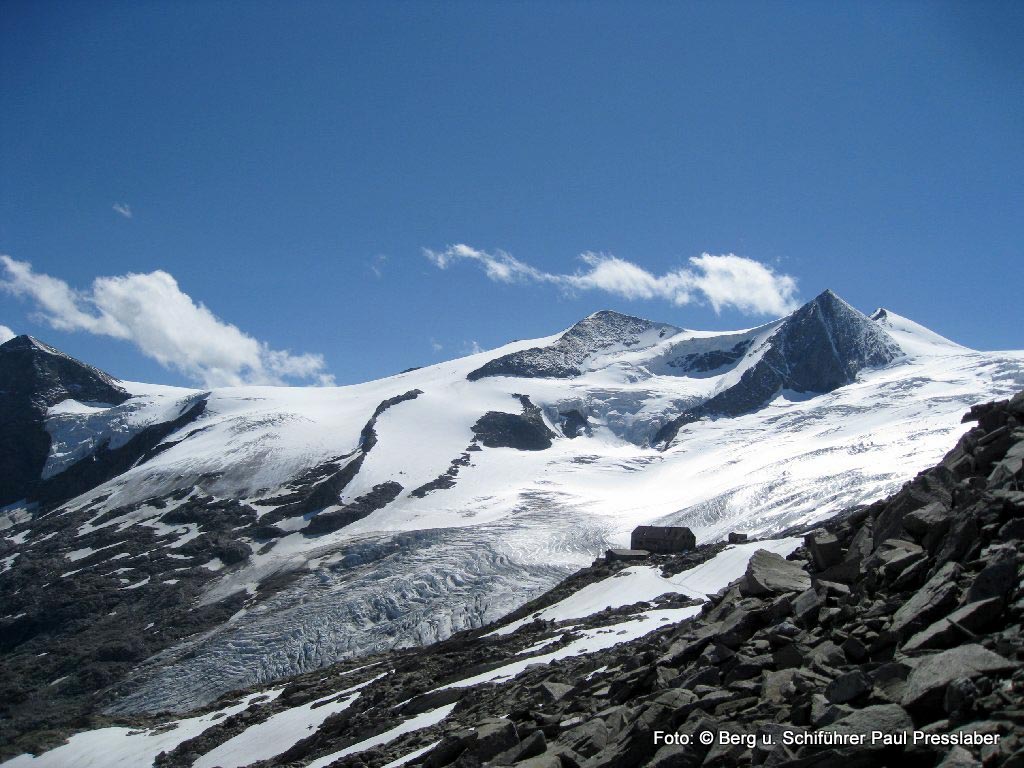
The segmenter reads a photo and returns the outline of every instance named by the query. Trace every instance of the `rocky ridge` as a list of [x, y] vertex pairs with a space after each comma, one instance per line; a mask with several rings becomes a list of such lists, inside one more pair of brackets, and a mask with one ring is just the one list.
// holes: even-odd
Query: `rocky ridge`
[[0, 507], [31, 494], [36, 488], [50, 449], [50, 438], [44, 426], [47, 408], [68, 398], [117, 405], [131, 396], [108, 375], [69, 356], [27, 335], [12, 339], [0, 346], [0, 468]]
[[494, 359], [466, 375], [471, 382], [490, 376], [499, 376], [572, 378], [582, 374], [584, 365], [588, 358], [603, 351], [634, 347], [641, 344], [644, 336], [651, 336], [650, 341], [671, 337], [681, 330], [665, 323], [658, 323], [608, 310], [595, 313], [573, 325], [552, 345], [545, 347], [534, 347]]
[[651, 442], [665, 445], [675, 438], [681, 428], [700, 419], [737, 416], [762, 406], [783, 391], [824, 393], [853, 382], [861, 369], [890, 363], [902, 355], [898, 345], [872, 320], [852, 307], [829, 289], [785, 319], [763, 344], [763, 354], [751, 367], [744, 371], [736, 383], [676, 417], [660, 428]]

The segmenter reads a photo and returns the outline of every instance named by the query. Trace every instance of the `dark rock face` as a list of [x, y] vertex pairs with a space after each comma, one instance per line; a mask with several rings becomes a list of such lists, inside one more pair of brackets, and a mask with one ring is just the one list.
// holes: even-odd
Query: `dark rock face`
[[551, 447], [551, 440], [557, 436], [544, 423], [540, 410], [524, 395], [517, 395], [522, 405], [522, 414], [515, 414], [491, 411], [482, 416], [471, 428], [477, 441], [486, 447], [493, 448], [505, 447], [520, 450], [544, 450]]
[[81, 401], [118, 405], [131, 396], [110, 376], [28, 336], [19, 336], [0, 345], [0, 506], [17, 501], [32, 494], [40, 477], [50, 449], [50, 438], [43, 425], [47, 408], [70, 398]]
[[319, 535], [336, 531], [366, 517], [373, 512], [382, 508], [398, 497], [403, 488], [398, 482], [388, 481], [377, 485], [369, 492], [336, 510], [321, 512], [314, 516], [303, 530], [305, 535]]
[[736, 384], [664, 425], [653, 438], [653, 444], [668, 444], [683, 426], [703, 418], [730, 417], [750, 412], [762, 406], [783, 391], [824, 393], [853, 382], [859, 370], [892, 362], [902, 355], [901, 350], [880, 327], [830, 291], [826, 291], [785, 319], [771, 337], [761, 359], [745, 372]]
[[564, 436], [571, 439], [584, 435], [589, 436], [592, 434], [592, 429], [587, 416], [577, 409], [572, 409], [559, 413], [559, 423]]
[[537, 347], [517, 352], [492, 360], [468, 374], [467, 378], [472, 381], [491, 376], [511, 376], [531, 378], [574, 378], [582, 373], [581, 367], [589, 356], [619, 345], [628, 347], [638, 344], [640, 335], [655, 330], [662, 337], [667, 337], [679, 332], [679, 328], [609, 311], [600, 311], [578, 322], [563, 334], [556, 343], [548, 347]]
[[710, 373], [733, 365], [741, 359], [748, 350], [751, 344], [751, 340], [743, 340], [724, 350], [710, 350], [705, 352], [684, 354], [667, 362], [668, 366], [691, 374]]
[[422, 498], [434, 491], [447, 489], [455, 486], [457, 476], [462, 468], [471, 465], [471, 450], [479, 446], [471, 446], [459, 456], [453, 460], [446, 471], [433, 480], [418, 487], [409, 493], [412, 497]]
[[112, 449], [102, 444], [92, 453], [62, 472], [38, 483], [32, 493], [32, 497], [46, 506], [51, 507], [87, 491], [125, 472], [133, 466], [148, 460], [170, 446], [163, 439], [197, 420], [204, 414], [207, 404], [205, 394], [185, 408], [179, 416], [171, 421], [149, 426], [131, 438], [125, 445]]

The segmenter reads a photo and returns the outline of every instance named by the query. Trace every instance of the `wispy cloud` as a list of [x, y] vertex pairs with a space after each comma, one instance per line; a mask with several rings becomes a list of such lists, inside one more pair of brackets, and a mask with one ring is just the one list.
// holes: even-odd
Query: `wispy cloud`
[[384, 254], [377, 254], [370, 260], [369, 268], [376, 278], [381, 279], [384, 274], [384, 268], [388, 260], [388, 256]]
[[478, 354], [485, 351], [476, 340], [471, 340], [463, 343], [463, 350], [464, 354]]
[[441, 352], [444, 348], [443, 344], [442, 344], [435, 339], [430, 337], [430, 345], [432, 350], [436, 353]]
[[528, 282], [553, 284], [570, 293], [580, 291], [600, 291], [628, 300], [665, 300], [679, 306], [695, 303], [709, 303], [717, 313], [729, 307], [748, 314], [782, 315], [797, 307], [797, 286], [794, 277], [777, 273], [764, 263], [732, 254], [716, 255], [706, 254], [688, 259], [688, 265], [657, 276], [633, 262], [608, 254], [588, 252], [579, 257], [584, 266], [574, 273], [560, 274], [543, 271], [501, 250], [488, 252], [463, 244], [456, 244], [439, 251], [424, 248], [424, 255], [439, 269], [446, 269], [456, 262], [468, 262], [478, 265], [492, 281], [505, 283]]
[[133, 215], [130, 205], [124, 202], [113, 203], [112, 210], [121, 216], [127, 219], [131, 219]]
[[5, 325], [0, 325], [0, 344], [4, 343], [15, 337], [16, 335], [12, 329]]
[[131, 342], [141, 351], [167, 368], [177, 370], [206, 386], [237, 385], [247, 383], [280, 384], [290, 380], [310, 381], [324, 386], [334, 383], [320, 354], [297, 354], [275, 349], [218, 318], [213, 312], [181, 290], [173, 276], [161, 270], [148, 273], [96, 278], [88, 290], [76, 290], [60, 279], [34, 271], [29, 263], [0, 254], [0, 264], [7, 275], [0, 285], [7, 292], [35, 302], [39, 318], [58, 330], [81, 331]]

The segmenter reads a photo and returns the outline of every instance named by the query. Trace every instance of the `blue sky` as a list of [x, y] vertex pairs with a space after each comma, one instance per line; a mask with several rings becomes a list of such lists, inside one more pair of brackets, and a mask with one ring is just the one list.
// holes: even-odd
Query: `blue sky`
[[[733, 328], [763, 323], [777, 309], [831, 287], [865, 312], [883, 304], [967, 345], [988, 349], [1024, 347], [1019, 287], [1024, 205], [1024, 5], [1018, 3], [527, 3], [7, 2], [0, 22], [0, 252], [10, 257], [0, 269], [0, 325], [36, 335], [121, 377], [166, 382], [365, 380], [509, 341], [552, 333], [597, 309], [611, 308], [688, 327]], [[739, 278], [726, 262], [696, 261], [702, 254], [738, 256]]]

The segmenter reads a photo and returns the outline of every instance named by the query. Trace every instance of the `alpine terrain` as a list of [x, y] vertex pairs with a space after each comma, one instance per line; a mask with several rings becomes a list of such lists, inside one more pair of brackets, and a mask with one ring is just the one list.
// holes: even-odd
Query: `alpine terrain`
[[[767, 721], [817, 726], [845, 722], [870, 705], [905, 730], [943, 708], [953, 723], [986, 704], [1020, 645], [984, 647], [975, 633], [1011, 603], [1017, 561], [988, 577], [979, 558], [1002, 537], [1019, 537], [1021, 399], [972, 412], [981, 425], [965, 435], [964, 412], [984, 401], [1008, 399], [1024, 388], [1024, 352], [971, 351], [885, 308], [866, 316], [828, 290], [783, 319], [729, 333], [694, 331], [606, 311], [586, 317], [564, 332], [354, 386], [333, 388], [231, 387], [205, 391], [121, 381], [28, 336], [0, 344], [0, 754], [16, 766], [173, 766], [458, 764], [639, 765], [656, 757], [648, 732], [787, 702], [787, 712], [748, 718], [753, 733]], [[643, 524], [689, 526], [699, 548], [629, 568], [595, 559]], [[766, 761], [771, 750], [673, 753], [666, 765]], [[987, 677], [989, 688], [947, 690], [933, 681], [958, 664]], [[961, 656], [915, 666], [897, 654], [945, 653], [964, 637], [977, 641]], [[796, 751], [781, 756], [827, 766], [843, 756]], [[908, 480], [943, 459], [960, 437], [959, 454], [905, 487]], [[949, 626], [933, 626], [952, 605], [968, 612]], [[824, 639], [822, 627], [839, 628], [842, 643]], [[731, 532], [745, 533], [751, 543], [726, 545]]]

